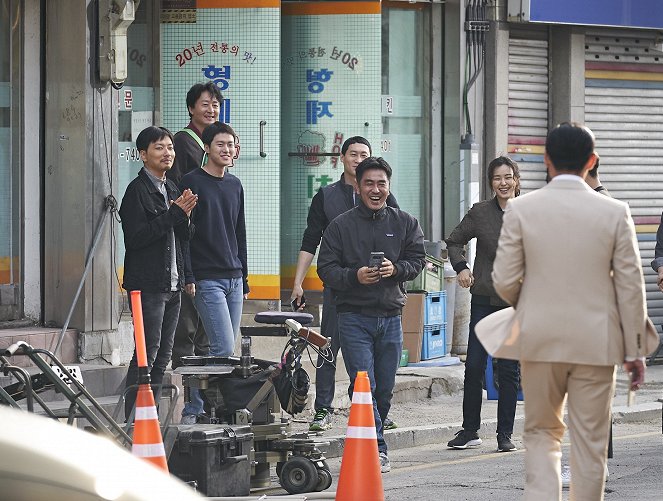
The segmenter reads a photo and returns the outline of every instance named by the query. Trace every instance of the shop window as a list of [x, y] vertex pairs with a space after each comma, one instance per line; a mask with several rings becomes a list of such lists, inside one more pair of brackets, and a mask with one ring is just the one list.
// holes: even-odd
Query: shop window
[[20, 120], [21, 113], [20, 48], [20, 32], [22, 25], [20, 2], [12, 0], [0, 0], [0, 180], [0, 246], [0, 286], [1, 292], [0, 319], [11, 319], [15, 316], [18, 296], [16, 289], [20, 283], [20, 247], [21, 231], [20, 208], [21, 178], [19, 167], [21, 163], [20, 153], [21, 149]]
[[429, 190], [427, 184], [430, 158], [429, 149], [430, 111], [429, 97], [430, 93], [429, 46], [428, 38], [429, 6], [422, 3], [404, 4], [397, 2], [384, 2], [382, 13], [382, 120], [383, 132], [379, 154], [389, 162], [393, 169], [392, 188], [401, 208], [418, 218], [423, 228], [427, 223], [423, 218], [425, 211], [425, 198]]

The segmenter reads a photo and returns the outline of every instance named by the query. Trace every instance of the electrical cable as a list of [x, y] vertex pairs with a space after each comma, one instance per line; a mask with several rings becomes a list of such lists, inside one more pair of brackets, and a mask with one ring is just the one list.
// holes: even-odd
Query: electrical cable
[[[113, 190], [112, 171], [106, 132], [106, 126], [104, 110], [103, 95], [102, 89], [99, 87], [99, 92], [101, 116], [102, 127], [104, 140], [104, 146], [106, 161], [106, 169], [111, 195], [107, 196], [104, 201], [107, 207], [110, 206], [110, 212], [114, 220], [119, 224], [121, 223], [118, 210], [119, 208], [117, 200], [112, 194]], [[121, 304], [117, 316], [117, 323], [120, 323], [122, 316], [125, 312], [125, 295], [119, 277], [117, 263], [117, 237], [115, 224], [111, 221], [111, 258], [114, 275], [120, 291], [121, 299]], [[112, 142], [113, 130], [110, 130]]]

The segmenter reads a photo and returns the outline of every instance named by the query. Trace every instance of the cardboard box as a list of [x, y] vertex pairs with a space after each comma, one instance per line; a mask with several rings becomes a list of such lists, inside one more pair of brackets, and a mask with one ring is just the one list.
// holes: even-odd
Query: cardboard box
[[417, 363], [421, 360], [424, 320], [426, 297], [426, 293], [409, 293], [407, 299], [406, 304], [402, 311], [403, 348], [408, 350], [409, 354], [409, 363]]
[[423, 336], [423, 332], [422, 330], [414, 332], [403, 332], [403, 349], [408, 351], [408, 363], [416, 363], [421, 361], [422, 344]]
[[426, 295], [425, 293], [409, 293], [407, 297], [406, 303], [402, 311], [402, 328], [403, 332], [423, 332], [425, 311]]

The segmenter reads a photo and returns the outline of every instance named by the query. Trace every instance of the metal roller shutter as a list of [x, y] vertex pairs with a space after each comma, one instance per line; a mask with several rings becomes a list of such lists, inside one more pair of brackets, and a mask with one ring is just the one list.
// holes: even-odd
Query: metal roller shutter
[[546, 171], [543, 162], [543, 153], [548, 126], [548, 41], [541, 40], [510, 38], [509, 43], [508, 67], [509, 71], [508, 96], [508, 155], [518, 162], [521, 173], [521, 192], [525, 193], [541, 187], [545, 184]]
[[614, 197], [627, 202], [630, 206], [636, 228], [646, 284], [648, 310], [650, 316], [659, 329], [663, 321], [663, 295], [656, 285], [656, 275], [649, 264], [653, 258], [656, 234], [663, 208], [663, 54], [652, 49], [655, 33], [607, 31], [587, 32], [585, 46], [585, 122], [596, 134], [596, 148], [601, 160], [600, 165], [601, 181]]

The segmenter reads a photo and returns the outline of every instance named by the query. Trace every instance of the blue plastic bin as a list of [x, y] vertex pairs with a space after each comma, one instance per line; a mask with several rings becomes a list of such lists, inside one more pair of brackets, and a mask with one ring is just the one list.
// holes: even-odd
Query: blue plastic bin
[[[493, 357], [489, 356], [487, 358], [487, 363], [485, 375], [485, 379], [487, 395], [487, 400], [497, 400], [499, 396], [498, 384], [495, 380], [494, 376], [493, 363]], [[519, 387], [518, 396], [518, 401], [523, 401], [524, 399], [522, 388], [523, 387]]]
[[440, 291], [436, 292], [430, 292], [426, 293], [425, 306], [424, 324], [432, 326], [435, 325], [442, 325], [446, 324], [446, 291]]
[[446, 324], [439, 325], [425, 326], [423, 334], [421, 360], [427, 360], [442, 357], [446, 355]]

